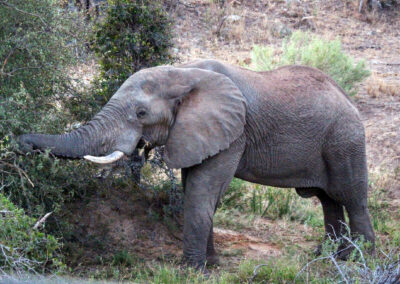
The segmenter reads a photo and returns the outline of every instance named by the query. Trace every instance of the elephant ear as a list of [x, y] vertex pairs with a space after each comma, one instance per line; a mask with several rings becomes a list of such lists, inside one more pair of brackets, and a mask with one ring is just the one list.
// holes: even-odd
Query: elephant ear
[[174, 124], [170, 130], [165, 149], [164, 155], [164, 159], [168, 166], [172, 168], [186, 168], [200, 163], [204, 160], [228, 148], [230, 144], [240, 137], [244, 130], [246, 111], [246, 105], [245, 100], [241, 92], [233, 82], [225, 75], [206, 70], [195, 68], [176, 69], [181, 73], [178, 75], [180, 86], [174, 90], [188, 90], [179, 95], [174, 94], [181, 102], [178, 108]]

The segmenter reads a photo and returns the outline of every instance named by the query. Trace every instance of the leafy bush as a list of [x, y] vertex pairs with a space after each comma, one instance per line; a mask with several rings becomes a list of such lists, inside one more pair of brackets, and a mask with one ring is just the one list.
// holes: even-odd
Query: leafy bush
[[267, 71], [279, 66], [297, 64], [311, 66], [319, 69], [330, 75], [349, 95], [354, 95], [357, 91], [357, 84], [370, 75], [370, 73], [366, 68], [366, 63], [362, 60], [357, 63], [349, 56], [344, 53], [339, 39], [333, 40], [327, 40], [299, 31], [295, 31], [290, 38], [284, 42], [280, 52], [271, 47], [254, 46], [251, 56], [256, 70], [261, 71]]
[[34, 98], [45, 97], [61, 90], [63, 86], [59, 82], [64, 81], [65, 77], [63, 71], [63, 67], [67, 65], [73, 55], [69, 52], [64, 53], [66, 43], [71, 38], [62, 36], [58, 33], [59, 29], [61, 15], [52, 1], [48, 0], [38, 2], [30, 0], [26, 1], [9, 0], [0, 2], [0, 25], [2, 28], [0, 31], [0, 56], [1, 60], [0, 79], [0, 84], [3, 97], [9, 97], [22, 85]]
[[113, 256], [112, 265], [117, 266], [119, 265], [124, 266], [130, 267], [131, 266], [134, 264], [134, 260], [133, 256], [129, 254], [126, 250], [121, 250], [123, 251], [119, 251]]
[[24, 271], [35, 272], [43, 272], [47, 268], [60, 269], [63, 265], [59, 258], [59, 253], [60, 245], [56, 239], [52, 236], [41, 232], [34, 228], [35, 224], [37, 220], [33, 218], [26, 216], [23, 210], [15, 207], [4, 195], [0, 194], [0, 214], [2, 215], [0, 219], [0, 266], [2, 270], [9, 269], [17, 273]]
[[78, 59], [73, 47], [81, 47], [85, 44], [81, 41], [83, 34], [77, 27], [81, 19], [78, 14], [66, 14], [57, 5], [56, 1], [51, 0], [37, 1], [31, 0], [23, 1], [11, 0], [0, 2], [0, 59], [2, 65], [0, 72], [0, 133], [0, 172], [1, 182], [0, 187], [18, 206], [26, 209], [29, 215], [40, 216], [59, 207], [65, 198], [62, 194], [62, 190], [67, 188], [73, 192], [73, 184], [81, 188], [85, 185], [77, 185], [69, 176], [77, 173], [76, 167], [82, 169], [77, 162], [68, 162], [50, 159], [48, 154], [33, 154], [28, 157], [15, 155], [15, 137], [20, 134], [28, 132], [36, 132], [59, 133], [62, 129], [67, 130], [76, 113], [73, 109], [64, 107], [76, 93], [67, 69], [77, 63]]
[[173, 62], [174, 58], [169, 51], [172, 46], [171, 22], [166, 13], [156, 1], [144, 0], [139, 1], [121, 0], [109, 0], [105, 18], [104, 21], [97, 25], [93, 45], [93, 49], [100, 60], [101, 74], [99, 80], [100, 87], [99, 92], [105, 101], [111, 96], [128, 77], [140, 69]]
[[[57, 1], [49, 0], [38, 1], [34, 0], [20, 1], [19, 0], [0, 1], [0, 166], [0, 191], [19, 208], [23, 208], [28, 216], [37, 218], [49, 212], [55, 212], [46, 222], [45, 230], [56, 234], [66, 229], [61, 217], [65, 202], [84, 194], [92, 188], [92, 181], [86, 177], [92, 175], [93, 170], [78, 161], [67, 161], [50, 158], [49, 153], [34, 153], [27, 156], [17, 155], [18, 151], [14, 137], [23, 133], [34, 132], [60, 133], [60, 131], [69, 129], [76, 116], [81, 116], [80, 111], [69, 107], [70, 101], [81, 94], [75, 87], [69, 75], [69, 69], [81, 59], [76, 54], [85, 49], [84, 42], [86, 30], [79, 14], [67, 13], [58, 6]], [[8, 219], [1, 220], [8, 229], [0, 235], [0, 244], [20, 248], [10, 252], [13, 258], [18, 254], [31, 260], [39, 267], [57, 263], [55, 252], [59, 245], [55, 239], [50, 236], [31, 230], [33, 219], [23, 215], [22, 211], [16, 211]], [[11, 209], [12, 204], [4, 203]]]

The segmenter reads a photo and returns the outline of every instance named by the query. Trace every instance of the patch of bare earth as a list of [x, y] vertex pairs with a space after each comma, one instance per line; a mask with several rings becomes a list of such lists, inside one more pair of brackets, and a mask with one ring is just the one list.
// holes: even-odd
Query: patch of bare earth
[[281, 255], [280, 247], [277, 245], [267, 241], [266, 239], [263, 239], [246, 234], [231, 230], [219, 228], [215, 228], [215, 243], [218, 250], [222, 252], [224, 256], [233, 256], [237, 255], [249, 259], [260, 259], [277, 256]]
[[113, 258], [118, 252], [125, 251], [134, 257], [144, 260], [166, 260], [181, 255], [181, 237], [173, 229], [169, 229], [156, 215], [162, 212], [162, 208], [153, 208], [140, 189], [136, 188], [116, 189], [109, 188], [94, 196], [88, 201], [75, 202], [70, 209], [78, 214], [69, 217], [74, 223], [73, 242], [67, 245], [73, 245], [70, 249], [70, 264], [79, 271], [83, 264], [83, 272], [89, 267], [95, 268], [104, 265], [104, 262], [110, 264]]

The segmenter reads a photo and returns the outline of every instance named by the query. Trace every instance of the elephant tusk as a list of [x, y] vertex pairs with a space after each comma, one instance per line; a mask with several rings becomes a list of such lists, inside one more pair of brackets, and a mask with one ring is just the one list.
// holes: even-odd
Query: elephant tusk
[[124, 153], [120, 151], [114, 151], [114, 152], [106, 156], [102, 157], [93, 156], [89, 155], [85, 155], [84, 158], [85, 159], [95, 163], [102, 164], [109, 164], [114, 162], [118, 160], [124, 156]]

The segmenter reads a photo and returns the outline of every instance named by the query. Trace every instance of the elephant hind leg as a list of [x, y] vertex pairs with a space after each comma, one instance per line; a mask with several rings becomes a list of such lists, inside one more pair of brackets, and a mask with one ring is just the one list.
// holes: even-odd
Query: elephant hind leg
[[361, 203], [357, 203], [349, 204], [345, 205], [346, 210], [348, 213], [350, 224], [350, 228], [352, 235], [356, 237], [360, 235], [364, 236], [364, 240], [371, 242], [374, 246], [375, 240], [375, 236], [372, 225], [370, 219], [369, 213], [366, 202]]
[[[343, 206], [328, 196], [323, 189], [317, 188], [296, 188], [296, 192], [303, 198], [309, 198], [315, 196], [320, 200], [322, 206], [324, 217], [325, 235], [325, 239], [329, 238], [332, 239], [339, 239], [345, 232], [344, 223], [345, 225], [344, 211]], [[321, 254], [322, 245], [319, 245], [316, 249], [316, 254]]]
[[332, 239], [337, 239], [341, 237], [345, 232], [345, 221], [343, 205], [334, 200], [328, 196], [325, 192], [321, 190], [317, 195], [317, 196], [321, 203], [323, 209], [324, 217], [324, 223], [325, 227], [326, 237], [330, 237]]
[[326, 163], [329, 180], [327, 195], [338, 203], [343, 205], [348, 213], [351, 235], [354, 237], [363, 236], [365, 241], [370, 241], [374, 246], [375, 237], [371, 223], [367, 206], [368, 180], [368, 175], [365, 151], [365, 144], [363, 138], [359, 141], [352, 141], [352, 143], [337, 145], [324, 155]]

